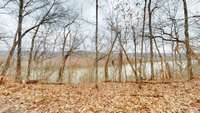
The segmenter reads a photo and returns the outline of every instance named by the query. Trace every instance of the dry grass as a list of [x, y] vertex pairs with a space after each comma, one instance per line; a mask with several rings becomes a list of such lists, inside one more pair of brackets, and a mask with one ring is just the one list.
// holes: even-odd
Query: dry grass
[[[71, 68], [90, 68], [94, 67], [95, 63], [95, 56], [89, 56], [85, 55], [79, 56], [75, 55], [77, 56], [71, 56], [67, 59], [66, 66], [70, 67]], [[49, 62], [54, 64], [58, 66], [62, 61], [62, 58], [60, 57], [56, 57], [52, 58], [47, 60], [46, 59], [44, 63], [49, 63]], [[109, 66], [112, 66], [112, 60], [114, 64], [114, 65], [118, 65], [119, 61], [118, 61], [119, 59], [115, 56], [116, 57], [111, 57], [109, 62]], [[107, 57], [105, 57], [100, 60], [99, 61], [99, 66], [105, 66], [105, 63], [107, 59]], [[123, 64], [128, 64], [128, 63], [126, 59], [124, 55], [123, 57]], [[135, 62], [134, 63], [135, 59], [131, 57], [130, 56], [131, 63], [134, 64]], [[137, 63], [139, 63], [139, 59], [138, 58]], [[149, 62], [147, 61], [142, 61], [145, 62]]]

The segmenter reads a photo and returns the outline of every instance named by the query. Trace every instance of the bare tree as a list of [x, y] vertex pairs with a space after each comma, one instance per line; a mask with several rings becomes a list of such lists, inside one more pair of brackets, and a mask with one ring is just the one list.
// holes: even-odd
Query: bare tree
[[47, 10], [45, 14], [44, 12], [44, 15], [41, 16], [41, 20], [39, 21], [38, 26], [37, 26], [35, 31], [31, 40], [31, 45], [30, 49], [28, 62], [27, 75], [27, 79], [28, 81], [31, 71], [31, 67], [33, 54], [33, 50], [35, 45], [34, 46], [35, 42], [35, 39], [41, 26], [44, 25], [50, 24], [49, 25], [58, 23], [58, 21], [53, 21], [56, 20], [64, 19], [68, 12], [64, 10], [62, 11], [57, 9], [56, 7], [61, 7], [61, 8], [63, 7], [59, 4], [62, 4], [54, 0], [53, 2]]
[[71, 30], [70, 32], [70, 28], [66, 34], [66, 27], [64, 27], [64, 33], [63, 38], [64, 38], [62, 50], [62, 60], [63, 58], [59, 71], [59, 76], [58, 81], [60, 81], [61, 83], [63, 75], [66, 62], [67, 58], [69, 57], [72, 52], [72, 48], [68, 51], [67, 52], [66, 56], [65, 53], [65, 49], [67, 38], [69, 37]]
[[[16, 32], [14, 38], [13, 43], [10, 49], [4, 66], [2, 70], [1, 75], [5, 75], [10, 65], [11, 60], [13, 56], [16, 46], [18, 46], [17, 59], [17, 68], [16, 70], [17, 74], [16, 72], [17, 78], [15, 79], [19, 79], [19, 77], [21, 73], [21, 41], [24, 36], [25, 38], [25, 35], [34, 29], [38, 26], [39, 26], [38, 24], [34, 25], [27, 29], [22, 33], [22, 28], [23, 20], [25, 17], [26, 16], [30, 15], [35, 12], [47, 5], [49, 4], [45, 2], [43, 3], [45, 4], [42, 4], [33, 8], [33, 10], [31, 7], [31, 9], [27, 11], [26, 8], [31, 5], [32, 5], [32, 3], [36, 2], [36, 3], [39, 1], [33, 1], [25, 2], [24, 0], [20, 0], [18, 5], [18, 10], [19, 8], [18, 14], [19, 12], [18, 17], [18, 24]], [[7, 2], [8, 3], [17, 2], [14, 0], [9, 0], [11, 1]]]
[[[118, 65], [119, 73], [118, 71], [119, 77], [119, 82], [122, 82], [122, 75], [123, 61], [123, 51], [122, 46], [120, 46], [119, 51], [118, 61], [119, 61]], [[119, 35], [118, 40], [121, 45], [122, 43], [122, 39], [121, 35]], [[120, 34], [121, 34], [121, 33], [120, 32]]]
[[[108, 65], [110, 60], [111, 54], [113, 50], [115, 44], [119, 34], [118, 32], [115, 36], [115, 37], [112, 43], [109, 51], [107, 57], [105, 64], [104, 70], [105, 72], [105, 81], [109, 81], [108, 69]], [[112, 32], [112, 31], [111, 30], [111, 32]]]
[[95, 40], [95, 44], [96, 48], [95, 46], [96, 50], [96, 54], [95, 63], [96, 73], [95, 71], [96, 78], [95, 76], [96, 80], [95, 78], [96, 86], [94, 87], [98, 88], [98, 84], [97, 86], [98, 80], [98, 61], [99, 57], [97, 56], [99, 56], [98, 45], [99, 42], [97, 41], [99, 40], [98, 37], [98, 11], [99, 7], [98, 9], [99, 5], [98, 3], [100, 2], [97, 0], [96, 1], [96, 32], [95, 36], [96, 34], [95, 38], [96, 36]]
[[154, 79], [154, 62], [153, 64], [154, 60], [153, 62], [154, 58], [153, 47], [153, 41], [152, 26], [152, 13], [151, 4], [151, 0], [149, 0], [148, 7], [149, 21], [149, 33], [150, 37], [149, 35], [150, 41], [150, 56], [151, 70], [151, 79]]
[[188, 14], [187, 4], [186, 0], [183, 0], [184, 14], [184, 27], [185, 31], [184, 29], [185, 39], [185, 44], [186, 50], [187, 64], [187, 73], [189, 80], [192, 79], [193, 74], [192, 69], [192, 60], [191, 62], [192, 59], [191, 52], [190, 48], [191, 50], [190, 45], [189, 30]]
[[16, 80], [19, 81], [20, 80], [21, 70], [21, 48], [22, 34], [22, 26], [23, 18], [24, 8], [23, 10], [24, 6], [24, 0], [19, 0], [19, 10], [18, 25], [18, 31], [17, 29], [18, 33], [17, 31], [18, 37], [18, 42], [17, 46], [18, 44], [17, 53], [17, 60], [16, 75]]
[[145, 28], [146, 14], [147, 0], [145, 0], [145, 2], [143, 10], [143, 21], [142, 25], [143, 23], [142, 28], [142, 35], [141, 39], [142, 37], [141, 44], [141, 51], [140, 58], [141, 56], [140, 61], [140, 65], [139, 69], [140, 73], [140, 76], [141, 78], [142, 70], [143, 57], [143, 53], [144, 49], [143, 51], [144, 45], [144, 38]]

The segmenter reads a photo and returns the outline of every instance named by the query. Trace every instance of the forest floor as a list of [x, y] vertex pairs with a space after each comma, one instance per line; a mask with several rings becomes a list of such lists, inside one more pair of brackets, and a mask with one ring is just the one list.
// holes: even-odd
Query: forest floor
[[93, 85], [59, 85], [31, 84], [25, 85], [7, 81], [6, 83], [0, 86], [0, 113], [165, 113], [200, 113], [200, 77], [196, 77], [196, 78], [190, 81], [182, 82], [168, 82], [164, 83], [156, 82], [146, 82], [141, 84], [141, 90], [136, 83], [100, 83], [98, 91]]

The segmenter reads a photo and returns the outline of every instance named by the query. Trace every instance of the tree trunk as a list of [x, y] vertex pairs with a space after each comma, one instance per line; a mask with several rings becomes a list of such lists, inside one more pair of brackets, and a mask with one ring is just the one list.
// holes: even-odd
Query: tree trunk
[[[172, 74], [171, 71], [170, 66], [166, 60], [167, 56], [165, 50], [164, 40], [162, 40], [163, 49], [164, 55], [163, 60], [165, 64], [165, 67], [167, 71], [168, 78], [172, 78]], [[173, 71], [175, 71], [174, 68], [174, 57], [173, 50], [174, 46], [172, 48], [172, 61]], [[174, 45], [174, 41], [173, 44]]]
[[70, 50], [67, 54], [66, 56], [65, 53], [65, 49], [67, 38], [69, 35], [71, 31], [69, 30], [67, 34], [65, 36], [65, 27], [64, 30], [64, 38], [62, 50], [62, 62], [60, 67], [59, 72], [58, 82], [62, 82], [63, 75], [66, 62], [68, 58], [72, 51], [72, 47]]
[[184, 12], [184, 27], [185, 41], [186, 52], [187, 62], [187, 73], [189, 81], [191, 79], [192, 79], [193, 74], [192, 69], [192, 60], [191, 62], [192, 59], [190, 47], [189, 33], [189, 29], [188, 14], [187, 4], [186, 0], [183, 0]]
[[17, 45], [17, 39], [18, 31], [18, 27], [13, 41], [13, 42], [12, 46], [9, 52], [7, 57], [6, 62], [2, 70], [1, 75], [5, 76], [8, 69], [10, 65], [14, 52]]
[[153, 41], [152, 28], [152, 24], [151, 26], [152, 22], [152, 19], [151, 21], [152, 17], [151, 6], [151, 0], [149, 0], [148, 6], [149, 20], [149, 27], [150, 41], [150, 57], [151, 71], [151, 79], [154, 79], [154, 61], [153, 63], [154, 58], [153, 47]]
[[104, 69], [105, 73], [105, 81], [109, 81], [108, 69], [108, 65], [110, 58], [113, 48], [118, 36], [118, 33], [117, 33], [113, 42], [112, 43], [111, 47], [109, 51], [105, 65]]
[[[136, 42], [135, 29], [133, 25], [132, 27], [133, 36], [134, 48], [134, 61], [135, 67], [135, 71], [138, 72], [137, 67], [137, 47]], [[138, 79], [141, 79], [141, 76], [139, 75]], [[136, 74], [135, 72], [136, 76], [138, 76], [137, 72]]]
[[156, 46], [157, 51], [161, 61], [160, 60], [161, 64], [161, 71], [162, 69], [161, 74], [163, 74], [164, 77], [165, 75], [165, 70], [163, 65], [164, 61], [159, 49], [156, 41], [154, 37], [155, 48]]
[[[131, 68], [135, 75], [136, 81], [136, 83], [138, 79], [137, 72], [135, 70], [133, 65], [132, 64], [131, 60], [130, 60], [128, 55], [121, 42], [120, 45], [123, 51], [128, 62], [131, 67]], [[121, 35], [121, 34], [120, 33], [120, 35]], [[118, 38], [119, 38], [119, 37], [118, 36]]]
[[36, 29], [36, 30], [32, 38], [31, 42], [31, 46], [29, 54], [28, 64], [27, 71], [27, 78], [25, 79], [29, 80], [30, 75], [31, 71], [31, 67], [32, 63], [33, 52], [35, 41], [36, 36], [40, 27], [39, 25]]
[[64, 71], [66, 62], [71, 53], [69, 50], [69, 53], [63, 57], [63, 61], [60, 67], [59, 72], [59, 76], [57, 81], [60, 82], [62, 82], [63, 76]]
[[22, 35], [22, 28], [23, 14], [24, 0], [19, 0], [19, 16], [18, 23], [19, 27], [18, 32], [18, 41], [17, 56], [17, 60], [16, 75], [16, 80], [19, 81], [20, 80], [21, 72], [21, 43], [22, 37], [21, 39]]
[[146, 10], [147, 0], [145, 0], [145, 3], [143, 11], [144, 15], [143, 16], [143, 20], [142, 33], [141, 47], [140, 61], [140, 65], [139, 69], [140, 73], [139, 72], [140, 76], [139, 74], [140, 78], [142, 75], [142, 69], [143, 57], [143, 53], [144, 39], [144, 32], [145, 28], [146, 14]]
[[120, 47], [119, 58], [119, 62], [118, 66], [119, 70], [119, 82], [122, 82], [122, 75], [123, 61], [123, 52], [121, 51], [123, 51]]
[[95, 76], [96, 74], [95, 80], [96, 84], [96, 88], [98, 88], [98, 84], [97, 86], [98, 82], [98, 0], [96, 0], [96, 35], [95, 44], [96, 48], [95, 46], [96, 52], [95, 65], [96, 70], [95, 71]]

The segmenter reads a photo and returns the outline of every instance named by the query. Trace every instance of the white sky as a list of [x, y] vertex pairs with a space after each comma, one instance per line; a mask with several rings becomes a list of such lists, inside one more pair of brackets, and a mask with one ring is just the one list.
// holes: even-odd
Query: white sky
[[[86, 20], [90, 21], [91, 22], [95, 22], [95, 0], [69, 0], [74, 8], [82, 12], [82, 17]], [[0, 15], [0, 28], [2, 32], [7, 32], [13, 35], [16, 29], [16, 19], [10, 16], [2, 15]], [[100, 32], [100, 35], [102, 35], [105, 33], [102, 33], [104, 31], [105, 27], [106, 29], [104, 17], [109, 13], [110, 7], [108, 3], [109, 3], [113, 0], [99, 0], [100, 7], [99, 12], [99, 30], [102, 31], [102, 32]], [[200, 15], [200, 0], [187, 0], [188, 2], [189, 14], [192, 15]], [[95, 26], [87, 23], [85, 23], [81, 26], [84, 26], [84, 30], [92, 35], [90, 38], [94, 38], [93, 37], [95, 33]], [[29, 47], [30, 39], [27, 38], [22, 41], [24, 41], [26, 45], [23, 46], [28, 47]], [[0, 49], [3, 50], [7, 49], [7, 45], [6, 47], [1, 41], [0, 44]], [[179, 10], [180, 15], [182, 15], [182, 11], [181, 7], [183, 6], [180, 6], [180, 12]], [[89, 43], [91, 44], [87, 43], [91, 46], [94, 44]], [[11, 41], [10, 46], [12, 43]]]

